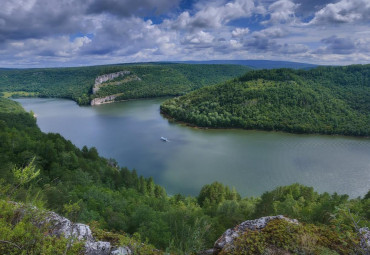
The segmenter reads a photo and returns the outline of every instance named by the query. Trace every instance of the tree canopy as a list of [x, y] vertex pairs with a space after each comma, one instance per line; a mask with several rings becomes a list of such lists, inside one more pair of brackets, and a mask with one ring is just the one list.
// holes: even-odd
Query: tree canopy
[[265, 130], [276, 130], [298, 133], [340, 134], [358, 136], [370, 136], [370, 65], [356, 65], [343, 67], [320, 67], [306, 71], [302, 70], [282, 69], [251, 71], [237, 79], [214, 86], [205, 87], [183, 96], [165, 101], [161, 106], [161, 112], [177, 120], [201, 127], [258, 129]]

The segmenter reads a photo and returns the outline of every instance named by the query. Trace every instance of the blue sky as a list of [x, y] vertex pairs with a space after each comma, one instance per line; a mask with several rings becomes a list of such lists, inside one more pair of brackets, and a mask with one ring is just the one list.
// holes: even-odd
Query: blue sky
[[370, 63], [370, 0], [262, 0], [195, 0], [189, 1], [169, 0], [2, 0], [0, 11], [0, 67], [37, 67], [70, 66], [155, 61], [235, 59], [260, 59], [283, 60], [321, 64], [339, 64]]

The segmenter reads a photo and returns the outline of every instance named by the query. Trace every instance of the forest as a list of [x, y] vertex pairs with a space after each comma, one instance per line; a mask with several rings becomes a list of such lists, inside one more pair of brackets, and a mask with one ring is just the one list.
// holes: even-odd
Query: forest
[[205, 87], [180, 97], [167, 100], [161, 106], [161, 112], [173, 119], [201, 127], [222, 128], [235, 128], [269, 130], [302, 133], [336, 134], [356, 136], [370, 136], [370, 65], [353, 65], [340, 67], [319, 67], [307, 70], [278, 69], [251, 71], [240, 77], [212, 87]]
[[[157, 254], [163, 252], [174, 254], [194, 254], [199, 251], [212, 247], [214, 241], [227, 229], [243, 221], [269, 215], [281, 214], [296, 219], [305, 224], [303, 228], [316, 243], [305, 244], [313, 251], [326, 251], [326, 254], [356, 254], [358, 244], [357, 227], [370, 226], [370, 191], [362, 197], [350, 198], [346, 195], [324, 193], [320, 194], [312, 188], [297, 184], [277, 188], [265, 192], [259, 197], [243, 197], [234, 189], [217, 182], [204, 186], [196, 197], [184, 196], [180, 194], [168, 195], [163, 187], [156, 185], [152, 178], [145, 178], [137, 174], [136, 170], [118, 166], [116, 160], [100, 157], [96, 148], [78, 148], [58, 134], [40, 132], [32, 112], [27, 112], [16, 102], [0, 97], [0, 242], [0, 254], [17, 254], [17, 246], [23, 247], [27, 254], [52, 254], [57, 248], [61, 251], [65, 250], [66, 240], [45, 239], [41, 230], [37, 230], [28, 219], [18, 222], [12, 214], [10, 201], [15, 201], [54, 211], [68, 217], [73, 216], [75, 222], [89, 223], [102, 238], [115, 238], [122, 243], [127, 242], [128, 238], [144, 244], [137, 249], [137, 254]], [[293, 252], [297, 250], [296, 238], [291, 235], [289, 241], [277, 244]], [[248, 84], [248, 90], [254, 87], [242, 78], [226, 84]], [[266, 247], [259, 237], [253, 241], [262, 252]], [[268, 233], [275, 235], [276, 240], [289, 240], [279, 234], [279, 224], [276, 231]], [[266, 81], [262, 81], [258, 86], [280, 86], [290, 92], [283, 84], [273, 85]], [[68, 254], [75, 254], [82, 248], [77, 245]], [[31, 173], [32, 178], [26, 179], [22, 178], [22, 174]], [[208, 88], [201, 90], [202, 94], [214, 88]], [[243, 239], [239, 242], [251, 242]], [[214, 89], [220, 89], [223, 85]]]
[[[23, 96], [54, 97], [71, 99], [82, 105], [90, 104], [90, 100], [96, 97], [102, 97], [113, 94], [122, 93], [122, 96], [116, 100], [154, 97], [175, 96], [182, 95], [188, 92], [204, 86], [222, 82], [237, 77], [245, 73], [249, 68], [244, 66], [232, 65], [217, 65], [154, 63], [147, 63], [143, 64], [128, 64], [84, 67], [23, 69], [0, 69], [0, 93], [16, 96]], [[107, 86], [100, 90], [97, 95], [92, 95], [92, 88], [94, 85], [96, 77], [105, 74], [116, 72], [126, 70], [139, 77], [142, 81], [133, 81], [113, 86]]]

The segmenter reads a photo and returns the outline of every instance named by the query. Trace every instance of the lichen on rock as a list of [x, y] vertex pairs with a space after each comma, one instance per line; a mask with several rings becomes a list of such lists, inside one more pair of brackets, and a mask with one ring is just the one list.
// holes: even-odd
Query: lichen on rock
[[298, 224], [298, 221], [294, 219], [290, 219], [280, 215], [276, 216], [268, 216], [253, 220], [248, 220], [242, 223], [231, 229], [226, 230], [222, 236], [215, 242], [214, 247], [215, 250], [221, 250], [226, 246], [232, 247], [234, 240], [242, 234], [249, 230], [260, 230], [266, 227], [266, 226], [270, 221], [278, 219], [280, 220], [284, 220], [290, 223], [297, 224]]

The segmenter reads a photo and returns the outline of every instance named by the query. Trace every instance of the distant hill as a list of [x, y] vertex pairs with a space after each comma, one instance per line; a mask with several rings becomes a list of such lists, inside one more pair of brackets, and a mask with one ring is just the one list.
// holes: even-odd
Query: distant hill
[[[81, 104], [89, 104], [91, 99], [116, 95], [118, 100], [182, 95], [195, 89], [208, 85], [220, 83], [239, 76], [251, 69], [241, 65], [207, 65], [164, 63], [140, 63], [138, 64], [123, 64], [99, 66], [64, 68], [8, 69], [0, 69], [0, 93], [9, 96], [13, 95], [26, 96], [52, 97], [69, 98]], [[94, 94], [92, 92], [96, 77], [106, 74], [117, 73], [115, 72], [129, 71], [131, 75], [130, 80], [122, 76], [112, 80], [102, 86], [98, 93]]]
[[203, 88], [181, 97], [165, 101], [161, 107], [161, 111], [177, 120], [203, 127], [226, 128], [236, 128], [270, 130], [278, 130], [297, 133], [313, 133], [370, 136], [370, 65], [354, 65], [342, 67], [320, 67], [307, 71], [303, 70], [281, 69], [252, 71], [237, 79], [215, 86]]
[[317, 67], [319, 65], [304, 63], [285, 61], [263, 60], [211, 60], [209, 61], [178, 61], [177, 63], [201, 64], [227, 64], [242, 65], [250, 67], [256, 69], [273, 69], [282, 68], [303, 69], [309, 69]]

